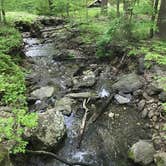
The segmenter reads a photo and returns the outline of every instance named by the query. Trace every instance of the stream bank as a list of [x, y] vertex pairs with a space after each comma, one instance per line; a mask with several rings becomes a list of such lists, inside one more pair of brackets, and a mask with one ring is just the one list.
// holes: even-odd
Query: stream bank
[[[35, 135], [35, 141], [30, 139], [30, 147], [34, 149], [41, 150], [38, 148], [48, 149], [57, 154], [69, 160], [84, 162], [98, 166], [134, 166], [135, 164], [128, 159], [128, 150], [133, 144], [140, 140], [152, 140], [152, 134], [151, 129], [158, 131], [160, 127], [158, 128], [160, 117], [162, 111], [161, 104], [157, 97], [163, 91], [159, 88], [150, 87], [151, 73], [144, 75], [137, 75], [137, 60], [134, 59], [133, 64], [131, 59], [126, 60], [122, 67], [118, 70], [116, 67], [120, 59], [124, 56], [123, 54], [116, 57], [117, 53], [122, 53], [119, 49], [115, 52], [115, 58], [100, 60], [96, 58], [95, 53], [96, 48], [95, 45], [90, 45], [83, 42], [79, 36], [80, 32], [77, 26], [72, 26], [62, 21], [58, 21], [51, 19], [44, 22], [42, 17], [40, 22], [42, 26], [38, 29], [39, 34], [37, 38], [29, 32], [23, 32], [25, 46], [24, 51], [29, 63], [27, 66], [31, 71], [27, 76], [28, 95], [29, 110], [32, 112], [37, 112], [46, 119], [42, 121], [47, 127], [41, 131], [53, 131], [55, 135], [52, 140], [52, 145], [49, 140], [50, 133], [46, 133], [45, 136], [41, 135]], [[84, 99], [91, 99], [87, 105], [90, 111], [88, 119], [93, 121], [92, 117], [96, 117], [100, 108], [104, 105], [111, 94], [114, 94], [114, 98], [107, 108], [95, 122], [87, 126], [82, 141], [81, 148], [77, 149], [80, 126], [84, 112], [83, 103]], [[29, 156], [23, 156], [24, 160], [16, 161], [17, 165], [24, 166], [62, 166], [65, 165], [50, 158], [41, 156]], [[64, 116], [64, 120], [59, 121], [59, 125], [63, 127], [61, 129], [51, 124], [49, 129], [47, 117], [54, 117], [57, 112], [60, 112], [60, 117]], [[161, 141], [157, 134], [156, 145], [159, 149], [165, 147], [157, 141]], [[53, 116], [47, 113], [53, 109]], [[157, 67], [153, 69], [158, 71], [161, 69]], [[59, 131], [58, 137], [55, 133]], [[40, 144], [44, 142], [44, 146]], [[47, 143], [52, 146], [47, 146]]]

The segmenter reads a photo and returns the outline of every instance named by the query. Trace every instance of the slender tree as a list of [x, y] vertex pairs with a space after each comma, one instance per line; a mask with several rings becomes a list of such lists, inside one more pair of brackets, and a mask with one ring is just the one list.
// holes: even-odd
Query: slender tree
[[117, 17], [121, 16], [120, 15], [120, 0], [117, 0]]
[[107, 14], [108, 2], [108, 0], [102, 0], [101, 3], [101, 14]]
[[53, 10], [53, 0], [48, 0], [48, 5], [50, 12], [51, 14]]
[[6, 23], [6, 17], [4, 3], [6, 2], [4, 0], [0, 0], [0, 22], [2, 23]]
[[161, 0], [160, 8], [158, 17], [158, 21], [159, 35], [161, 38], [166, 38], [166, 0]]
[[156, 16], [158, 12], [158, 8], [159, 0], [153, 0], [152, 3], [153, 7], [153, 11], [152, 15], [151, 20], [153, 24], [153, 25], [150, 30], [150, 38], [153, 38], [154, 34], [154, 26], [156, 18]]

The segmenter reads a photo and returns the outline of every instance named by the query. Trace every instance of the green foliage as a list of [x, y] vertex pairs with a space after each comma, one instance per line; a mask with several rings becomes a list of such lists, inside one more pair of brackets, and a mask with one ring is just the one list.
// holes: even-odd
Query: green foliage
[[1, 52], [5, 53], [10, 51], [10, 50], [14, 48], [18, 48], [21, 44], [22, 39], [20, 34], [15, 28], [7, 26], [1, 26], [0, 24], [0, 40], [1, 38], [0, 43], [0, 52]]
[[[28, 13], [26, 12], [7, 12], [6, 15], [7, 22], [12, 25], [16, 22], [19, 21], [23, 21], [27, 23], [31, 23], [34, 22], [35, 19], [36, 21], [37, 15]], [[15, 30], [14, 27], [13, 29]]]
[[37, 14], [42, 15], [50, 15], [51, 13], [51, 12], [48, 0], [37, 0], [36, 6], [37, 12]]
[[111, 22], [109, 28], [99, 41], [97, 43], [97, 55], [98, 57], [109, 56], [110, 54], [106, 48], [108, 44], [112, 42], [116, 39], [116, 40], [119, 39], [120, 41], [122, 34], [120, 36], [119, 33], [120, 27], [122, 26], [121, 23], [121, 19], [123, 18], [117, 18], [112, 21]]
[[36, 4], [36, 0], [25, 0], [27, 1], [23, 0], [5, 0], [5, 7], [7, 11], [24, 11], [32, 13], [32, 12], [34, 13], [36, 9], [36, 5], [34, 4]]
[[149, 15], [153, 13], [153, 9], [150, 1], [140, 0], [138, 4], [137, 2], [136, 6], [135, 4], [133, 8], [133, 13], [136, 15], [142, 14], [146, 15], [149, 14]]
[[155, 52], [150, 52], [145, 56], [145, 60], [150, 61], [156, 62], [157, 64], [166, 65], [166, 57], [161, 55], [162, 54], [153, 53]]
[[3, 142], [12, 142], [12, 145], [11, 152], [16, 153], [20, 152], [24, 152], [27, 144], [27, 142], [22, 139], [22, 136], [26, 128], [31, 128], [36, 126], [37, 124], [37, 115], [34, 113], [28, 113], [27, 108], [27, 106], [25, 94], [26, 89], [25, 85], [24, 74], [20, 68], [15, 64], [14, 63], [10, 57], [10, 56], [4, 54], [0, 54], [0, 60], [1, 58], [0, 65], [0, 92], [1, 96], [0, 101], [0, 105], [7, 105], [11, 107], [11, 112], [3, 114], [0, 119], [0, 141]]
[[131, 45], [128, 53], [128, 56], [139, 56], [143, 55], [145, 56], [146, 66], [150, 67], [152, 63], [155, 63], [159, 65], [166, 65], [166, 58], [165, 54], [166, 48], [166, 42], [164, 41], [159, 41], [155, 40], [153, 41], [146, 42], [140, 43], [139, 44], [141, 45], [137, 46], [136, 47], [136, 43], [135, 45]]
[[3, 53], [10, 52], [12, 48], [20, 47], [22, 39], [20, 33], [14, 28], [7, 26], [1, 26], [0, 33], [1, 38], [0, 43], [0, 106], [8, 106], [11, 108], [10, 112], [4, 112], [3, 109], [0, 113], [0, 142], [5, 143], [9, 146], [10, 146], [10, 151], [13, 153], [24, 152], [27, 144], [27, 142], [22, 139], [23, 133], [24, 133], [26, 128], [31, 128], [36, 126], [37, 124], [37, 115], [33, 113], [28, 113], [27, 105], [26, 100], [25, 94], [26, 90], [24, 77], [24, 73], [22, 72], [21, 68], [16, 65], [11, 58], [11, 57]]
[[[163, 107], [163, 109], [166, 113], [166, 103], [163, 103], [162, 105]], [[166, 125], [165, 128], [166, 130]]]

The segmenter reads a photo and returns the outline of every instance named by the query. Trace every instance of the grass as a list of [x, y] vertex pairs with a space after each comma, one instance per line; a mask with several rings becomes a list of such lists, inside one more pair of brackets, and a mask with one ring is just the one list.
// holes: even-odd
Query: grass
[[2, 26], [1, 24], [0, 29], [0, 52], [6, 53], [10, 52], [13, 48], [17, 48], [21, 46], [22, 40], [21, 35], [14, 27], [8, 26]]
[[38, 16], [39, 15], [32, 14], [25, 12], [7, 12], [6, 14], [6, 18], [8, 23], [12, 24], [17, 21], [24, 21], [30, 23], [34, 21]]

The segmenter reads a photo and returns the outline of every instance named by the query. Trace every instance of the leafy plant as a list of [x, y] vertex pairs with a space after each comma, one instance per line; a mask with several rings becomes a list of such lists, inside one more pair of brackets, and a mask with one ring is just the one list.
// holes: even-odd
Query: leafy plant
[[11, 152], [16, 153], [20, 152], [24, 152], [27, 144], [27, 142], [23, 140], [22, 136], [25, 131], [26, 128], [32, 128], [36, 126], [37, 124], [37, 114], [33, 113], [28, 113], [27, 105], [26, 100], [25, 93], [26, 89], [25, 85], [24, 74], [20, 68], [15, 64], [9, 56], [1, 53], [0, 56], [1, 61], [0, 62], [0, 92], [1, 96], [0, 101], [0, 105], [6, 105], [10, 106], [11, 110], [8, 112], [4, 112], [3, 109], [0, 113], [1, 118], [0, 119], [0, 142], [6, 142], [13, 145], [10, 149]]

